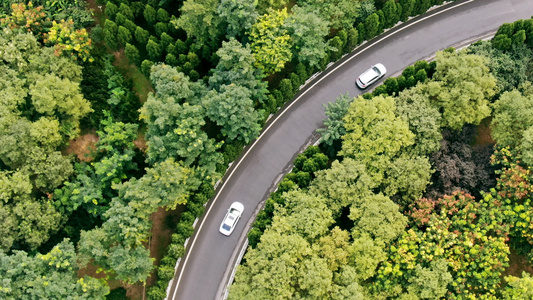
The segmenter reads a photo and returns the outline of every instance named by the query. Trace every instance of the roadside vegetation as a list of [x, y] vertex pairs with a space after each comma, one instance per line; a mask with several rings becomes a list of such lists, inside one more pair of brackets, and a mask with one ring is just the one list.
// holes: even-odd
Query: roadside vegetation
[[[491, 41], [479, 42], [463, 50], [448, 49], [438, 53], [431, 64], [421, 61], [405, 69], [401, 77], [388, 79], [371, 93], [352, 99], [344, 95], [326, 107], [325, 129], [321, 129], [321, 144], [307, 149], [295, 161], [293, 171], [284, 177], [255, 222], [249, 236], [250, 244], [230, 291], [229, 299], [282, 299], [301, 298], [324, 299], [530, 299], [533, 281], [528, 267], [533, 261], [531, 230], [531, 151], [528, 133], [531, 129], [531, 39], [533, 35], [533, 19], [503, 25]], [[511, 252], [526, 258], [528, 264], [519, 268], [509, 269]], [[405, 84], [413, 74], [418, 74], [417, 84]], [[328, 153], [328, 160], [320, 159], [319, 165], [310, 157], [317, 157]], [[484, 137], [486, 125], [490, 128], [490, 137]]]
[[[83, 1], [16, 1], [2, 1], [0, 15], [0, 200], [0, 299], [50, 298], [120, 299], [128, 288], [130, 298], [163, 299], [178, 259], [184, 254], [184, 242], [194, 233], [193, 222], [204, 213], [204, 206], [213, 195], [214, 186], [245, 145], [256, 139], [266, 119], [295, 96], [302, 84], [366, 40], [370, 40], [392, 26], [445, 1], [441, 0], [405, 0], [255, 1], [233, 0], [137, 1], [115, 0], [87, 3]], [[493, 41], [478, 44], [458, 53], [452, 50], [439, 53], [435, 62], [418, 62], [362, 98], [349, 99], [345, 95], [325, 109], [328, 116], [321, 146], [308, 149], [296, 159], [294, 171], [287, 175], [258, 218], [250, 237], [250, 247], [230, 297], [261, 299], [277, 296], [352, 299], [357, 296], [434, 298], [438, 296], [481, 295], [511, 296], [525, 291], [529, 278], [508, 277], [502, 282], [509, 246], [525, 257], [532, 257], [529, 215], [529, 139], [530, 57], [533, 37], [531, 21], [503, 25]], [[489, 117], [494, 143], [475, 144], [477, 125]], [[281, 252], [293, 265], [279, 273], [260, 259], [278, 260]], [[154, 222], [172, 232], [157, 245], [151, 245]], [[459, 252], [474, 250], [481, 259], [459, 257]], [[268, 282], [254, 277], [265, 272], [281, 281]], [[276, 248], [267, 248], [261, 241], [271, 237]], [[430, 230], [447, 230], [446, 241]], [[156, 219], [165, 208], [164, 221]], [[465, 217], [476, 220], [465, 225]], [[453, 207], [455, 215], [445, 214]], [[426, 253], [415, 252], [426, 246]]]

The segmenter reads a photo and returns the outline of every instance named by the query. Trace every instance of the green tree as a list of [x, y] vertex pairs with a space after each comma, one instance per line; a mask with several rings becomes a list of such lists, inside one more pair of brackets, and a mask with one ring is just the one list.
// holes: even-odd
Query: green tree
[[371, 15], [365, 20], [365, 21], [364, 25], [366, 29], [365, 32], [365, 36], [366, 40], [369, 40], [375, 37], [379, 32], [381, 24], [380, 23], [378, 15], [375, 13]]
[[399, 207], [386, 196], [379, 194], [373, 194], [366, 197], [362, 197], [354, 201], [350, 208], [349, 218], [355, 223], [352, 232], [352, 236], [355, 240], [363, 235], [369, 235], [373, 240], [379, 244], [384, 245], [388, 244], [402, 234], [407, 224], [407, 218], [399, 211]]
[[106, 43], [110, 48], [114, 50], [117, 49], [118, 45], [117, 38], [116, 38], [118, 30], [118, 27], [116, 23], [109, 19], [106, 19], [104, 24], [104, 38]]
[[205, 96], [202, 103], [206, 110], [206, 115], [218, 125], [222, 127], [221, 133], [231, 140], [238, 139], [248, 143], [257, 137], [261, 128], [258, 122], [260, 118], [259, 113], [254, 110], [254, 104], [251, 98], [251, 91], [245, 87], [231, 84], [227, 86], [221, 86], [220, 92], [212, 91]]
[[251, 99], [256, 103], [265, 101], [267, 90], [266, 82], [262, 81], [264, 75], [261, 71], [254, 67], [255, 60], [249, 47], [243, 45], [235, 39], [231, 39], [227, 42], [223, 42], [221, 48], [215, 53], [219, 58], [218, 64], [214, 70], [212, 75], [209, 79], [209, 88], [220, 92], [222, 86], [228, 86], [232, 84], [247, 88], [251, 93]]
[[132, 37], [131, 32], [126, 28], [122, 26], [119, 26], [118, 28], [117, 35], [117, 39], [120, 44], [120, 45], [124, 46], [131, 41]]
[[401, 5], [402, 10], [401, 17], [401, 21], [405, 22], [406, 21], [407, 21], [410, 16], [413, 16], [415, 7], [416, 0], [400, 0], [399, 4]]
[[440, 148], [440, 144], [442, 137], [440, 125], [441, 123], [441, 116], [438, 110], [431, 105], [429, 97], [420, 92], [418, 88], [414, 88], [401, 92], [396, 99], [396, 114], [409, 124], [409, 130], [415, 134], [415, 143], [411, 146], [413, 155], [427, 156], [435, 152]]
[[408, 123], [395, 115], [395, 106], [394, 99], [390, 97], [377, 96], [371, 101], [366, 100], [361, 97], [356, 98], [351, 104], [347, 114], [344, 119], [347, 134], [343, 136], [343, 142], [340, 155], [353, 158], [361, 162], [366, 165], [373, 176], [382, 177], [383, 170], [400, 151], [413, 144], [414, 140], [414, 134], [408, 129]]
[[3, 283], [0, 292], [0, 296], [5, 299], [22, 299], [65, 298], [73, 297], [80, 299], [102, 299], [109, 293], [109, 289], [106, 284], [102, 279], [98, 279], [87, 276], [80, 278], [76, 277], [77, 265], [75, 248], [67, 238], [54, 247], [47, 254], [38, 254], [33, 257], [22, 251], [14, 251], [12, 255], [6, 255], [0, 251], [0, 279]]
[[157, 13], [155, 9], [151, 6], [147, 4], [145, 8], [144, 7], [143, 15], [145, 19], [149, 25], [153, 26], [156, 24], [157, 20]]
[[[178, 159], [183, 159], [187, 166], [195, 163], [205, 171], [206, 180], [216, 180], [216, 166], [221, 160], [221, 155], [215, 152], [218, 147], [201, 128], [205, 125], [205, 109], [200, 105], [202, 92], [205, 88], [199, 83], [191, 83], [183, 73], [179, 73], [176, 69], [165, 65], [157, 65], [152, 68], [151, 78], [155, 88], [156, 94], [150, 93], [147, 100], [141, 109], [140, 118], [147, 122], [148, 129], [146, 136], [148, 143], [148, 161], [153, 163], [163, 161], [171, 157]], [[196, 104], [183, 103], [185, 99]]]
[[388, 0], [384, 5], [382, 9], [383, 12], [385, 16], [385, 23], [383, 24], [385, 28], [388, 28], [393, 26], [400, 21], [401, 6], [393, 0]]
[[128, 5], [124, 3], [120, 3], [119, 8], [119, 13], [120, 13], [125, 16], [128, 20], [132, 20], [134, 19], [134, 15], [132, 10]]
[[147, 41], [146, 50], [150, 59], [153, 61], [159, 61], [160, 58], [162, 54], [162, 50], [163, 50], [160, 44], [157, 42], [151, 39]]
[[533, 95], [524, 96], [520, 91], [515, 90], [513, 91], [503, 93], [499, 99], [493, 104], [494, 111], [491, 126], [492, 130], [491, 135], [499, 145], [516, 147], [521, 144], [524, 133], [527, 129], [533, 126], [533, 120], [529, 117], [533, 111]]
[[328, 45], [330, 46], [329, 53], [329, 60], [331, 61], [335, 61], [339, 60], [342, 56], [342, 52], [343, 46], [342, 41], [339, 36], [336, 36], [328, 41]]
[[118, 6], [112, 2], [111, 1], [107, 1], [106, 4], [105, 13], [109, 19], [113, 20], [114, 19], [115, 19], [116, 14], [118, 11]]
[[[283, 25], [287, 30], [291, 38], [292, 49], [294, 57], [298, 57], [299, 62], [305, 63], [312, 67], [317, 67], [322, 59], [330, 48], [325, 41], [325, 37], [329, 32], [329, 23], [321, 18], [317, 13], [311, 10], [295, 6], [291, 10], [291, 14], [286, 20]], [[342, 49], [336, 49], [339, 51], [342, 53]]]
[[464, 51], [454, 52], [437, 52], [436, 57], [437, 65], [437, 69], [433, 77], [433, 81], [426, 85], [426, 92], [429, 96], [433, 105], [437, 107], [442, 113], [442, 125], [455, 130], [461, 129], [464, 124], [468, 123], [476, 125], [480, 123], [482, 119], [490, 115], [489, 99], [495, 94], [496, 80], [489, 70], [486, 66], [487, 60], [480, 56], [468, 54]]
[[285, 19], [289, 16], [286, 9], [278, 11], [270, 9], [268, 13], [258, 18], [256, 23], [252, 27], [250, 34], [250, 39], [251, 49], [256, 61], [256, 66], [263, 70], [264, 73], [268, 75], [281, 70], [292, 57], [292, 53], [290, 49], [290, 37], [287, 31], [283, 26]]
[[269, 8], [271, 8], [277, 10], [287, 7], [289, 1], [287, 0], [258, 0], [257, 7], [257, 8], [261, 14], [262, 14], [266, 13]]
[[319, 171], [315, 174], [316, 178], [311, 184], [309, 189], [310, 193], [320, 195], [328, 199], [328, 206], [333, 212], [333, 216], [339, 216], [343, 208], [349, 206], [355, 201], [366, 196], [370, 195], [372, 189], [377, 187], [380, 183], [368, 174], [365, 166], [361, 163], [350, 158], [344, 158], [342, 162], [336, 161], [333, 162], [330, 169]]
[[348, 53], [352, 51], [357, 47], [359, 38], [359, 33], [356, 28], [350, 28], [347, 33], [347, 39], [344, 50], [345, 53]]
[[392, 161], [385, 172], [385, 177], [383, 183], [382, 189], [387, 196], [392, 197], [396, 196], [403, 201], [395, 201], [404, 205], [409, 204], [420, 198], [425, 191], [427, 186], [430, 182], [431, 176], [433, 172], [431, 169], [431, 165], [427, 157], [421, 157], [419, 156], [411, 158], [404, 155]]
[[163, 8], [159, 8], [157, 11], [157, 20], [160, 22], [169, 22], [170, 20], [170, 16], [168, 12], [164, 9]]
[[[309, 10], [314, 11], [326, 21], [329, 21], [334, 29], [344, 30], [348, 30], [353, 27], [355, 22], [359, 20], [365, 13], [363, 8], [364, 4], [359, 1], [334, 0], [328, 1], [319, 0], [321, 1], [303, 0], [301, 6]], [[370, 9], [375, 10], [372, 4]]]
[[136, 65], [139, 65], [140, 63], [140, 55], [138, 49], [134, 46], [128, 43], [126, 43], [124, 52], [126, 56], [130, 62]]
[[67, 210], [74, 212], [80, 205], [91, 214], [95, 216], [101, 216], [109, 207], [110, 200], [118, 195], [114, 186], [125, 180], [129, 179], [131, 172], [137, 169], [137, 165], [133, 160], [135, 155], [133, 142], [137, 137], [137, 132], [138, 126], [134, 124], [126, 124], [122, 122], [114, 122], [109, 113], [104, 113], [108, 118], [101, 120], [102, 131], [98, 131], [99, 140], [96, 146], [100, 156], [99, 160], [88, 165], [78, 166], [76, 179], [66, 183], [65, 187], [61, 195], [65, 195], [68, 197], [58, 199]]
[[431, 261], [429, 267], [423, 267], [417, 263], [414, 276], [408, 280], [410, 284], [407, 289], [410, 294], [421, 299], [439, 299], [444, 298], [448, 290], [446, 286], [454, 280], [448, 270], [448, 265], [446, 261], [440, 258], [439, 260]]
[[145, 45], [148, 43], [149, 37], [149, 32], [146, 30], [139, 26], [137, 26], [135, 31], [134, 34], [136, 41], [141, 45]]
[[219, 0], [185, 0], [180, 9], [180, 16], [177, 20], [171, 21], [173, 25], [184, 30], [187, 34], [189, 38], [196, 38], [200, 43], [204, 43], [218, 40], [220, 35], [222, 34], [221, 24], [222, 19], [217, 13], [217, 9], [219, 5]]
[[343, 119], [348, 112], [350, 104], [353, 99], [347, 94], [345, 94], [340, 96], [333, 102], [324, 105], [325, 109], [325, 114], [327, 118], [324, 121], [325, 128], [316, 129], [321, 135], [321, 141], [332, 148], [336, 143], [340, 142], [341, 138], [346, 132]]
[[223, 22], [227, 24], [226, 33], [226, 37], [231, 38], [239, 38], [246, 32], [248, 32], [256, 21], [258, 14], [256, 9], [257, 1], [237, 0], [221, 0], [217, 9], [217, 12]]
[[505, 279], [508, 283], [508, 285], [503, 292], [503, 299], [509, 300], [514, 299], [528, 299], [533, 297], [533, 281], [529, 273], [523, 272], [521, 278], [513, 276], [506, 276]]

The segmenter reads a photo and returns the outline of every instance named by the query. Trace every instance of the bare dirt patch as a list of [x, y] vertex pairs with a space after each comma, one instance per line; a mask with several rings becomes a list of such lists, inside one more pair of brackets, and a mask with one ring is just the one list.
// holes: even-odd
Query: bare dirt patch
[[527, 258], [522, 255], [518, 254], [513, 248], [510, 248], [509, 262], [509, 266], [503, 275], [505, 276], [509, 276], [510, 275], [518, 277], [522, 277], [522, 272], [526, 272], [532, 274], [533, 274], [533, 269]]
[[97, 149], [96, 144], [99, 139], [94, 130], [86, 134], [81, 135], [77, 138], [69, 142], [69, 146], [65, 150], [66, 154], [75, 154], [79, 161], [89, 162], [93, 160], [95, 154]]
[[490, 118], [492, 117], [486, 118], [478, 125], [477, 130], [477, 134], [476, 138], [475, 145], [481, 146], [492, 145], [496, 143], [492, 138], [491, 135], [491, 128], [490, 126], [492, 118]]
[[137, 139], [133, 141], [133, 142], [135, 146], [136, 147], [145, 152], [147, 149], [148, 148], [147, 143], [145, 139], [145, 135], [141, 133], [140, 132], [137, 136]]

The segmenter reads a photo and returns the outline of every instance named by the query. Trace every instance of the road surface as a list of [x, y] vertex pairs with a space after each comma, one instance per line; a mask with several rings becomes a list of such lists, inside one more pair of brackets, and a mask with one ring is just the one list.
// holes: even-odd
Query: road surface
[[[438, 8], [386, 32], [381, 36], [363, 45], [321, 74], [302, 89], [293, 102], [271, 119], [260, 136], [232, 166], [219, 186], [215, 198], [208, 203], [204, 217], [197, 223], [195, 233], [188, 243], [186, 253], [181, 260], [169, 290], [168, 299], [179, 300], [203, 300], [222, 299], [231, 274], [253, 219], [279, 179], [289, 168], [295, 156], [313, 140], [315, 130], [323, 125], [324, 113], [323, 104], [333, 101], [341, 94], [348, 93], [353, 96], [360, 94], [354, 83], [356, 77], [376, 62], [384, 63], [388, 71], [387, 76], [398, 74], [407, 66], [418, 60], [430, 57], [437, 51], [469, 41], [475, 41], [494, 32], [503, 23], [529, 18], [533, 15], [533, 0], [466, 0]], [[219, 233], [218, 229], [228, 207], [235, 201], [243, 203], [245, 207], [243, 216], [232, 235], [227, 237]]]

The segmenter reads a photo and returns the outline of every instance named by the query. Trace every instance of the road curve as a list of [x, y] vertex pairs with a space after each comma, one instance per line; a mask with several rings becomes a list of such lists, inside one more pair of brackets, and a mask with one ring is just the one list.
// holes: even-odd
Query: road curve
[[[205, 214], [196, 226], [195, 233], [187, 245], [186, 253], [179, 264], [168, 294], [168, 299], [179, 300], [209, 300], [222, 298], [231, 273], [254, 217], [278, 180], [289, 168], [295, 156], [313, 140], [315, 130], [323, 125], [324, 113], [323, 104], [333, 101], [341, 94], [349, 93], [352, 97], [361, 93], [354, 85], [355, 77], [377, 61], [383, 63], [390, 74], [396, 74], [419, 59], [429, 58], [437, 51], [468, 41], [474, 41], [496, 30], [501, 24], [531, 17], [533, 13], [533, 0], [464, 0], [441, 7], [390, 30], [381, 36], [363, 45], [321, 74], [300, 91], [296, 98], [267, 123], [261, 135], [230, 168], [216, 192], [216, 196], [208, 203]], [[242, 218], [232, 235], [227, 238], [217, 231], [227, 209], [234, 200], [244, 204], [245, 210]]]

